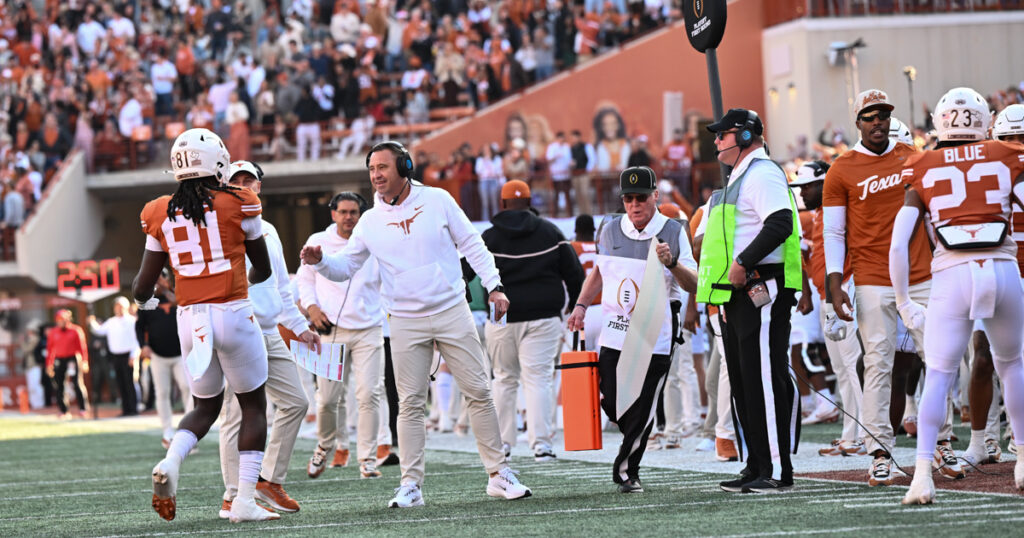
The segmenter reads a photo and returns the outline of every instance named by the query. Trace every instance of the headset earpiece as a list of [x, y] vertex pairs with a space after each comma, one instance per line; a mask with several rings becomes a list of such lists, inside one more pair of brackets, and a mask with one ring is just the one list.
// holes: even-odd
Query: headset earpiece
[[394, 141], [384, 141], [373, 146], [366, 156], [366, 167], [369, 168], [370, 158], [374, 152], [385, 149], [389, 149], [396, 153], [396, 170], [399, 176], [403, 178], [408, 178], [414, 168], [414, 164], [410, 154], [406, 148], [401, 143]]
[[741, 130], [736, 133], [736, 144], [741, 149], [745, 149], [753, 143], [754, 134], [752, 132], [758, 118], [755, 112], [748, 110], [747, 113], [747, 118]]

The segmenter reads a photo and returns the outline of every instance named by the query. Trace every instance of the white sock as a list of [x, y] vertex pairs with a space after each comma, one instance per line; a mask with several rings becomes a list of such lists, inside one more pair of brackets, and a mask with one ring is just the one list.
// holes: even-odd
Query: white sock
[[258, 480], [264, 451], [240, 451], [239, 454], [238, 492], [236, 498], [247, 499], [253, 499], [255, 487]]
[[967, 450], [968, 452], [975, 451], [985, 452], [984, 445], [985, 429], [977, 430], [971, 429], [971, 439]]
[[188, 454], [197, 444], [198, 440], [194, 433], [180, 428], [174, 435], [167, 451], [167, 457], [175, 461], [179, 464], [186, 458]]
[[820, 394], [816, 394], [816, 406], [818, 407], [825, 406], [834, 407], [830, 400], [834, 401], [834, 397], [830, 389], [826, 387], [820, 391]]
[[809, 394], [810, 395], [801, 396], [801, 406], [805, 411], [809, 410], [813, 410], [815, 407], [815, 401], [813, 395]]
[[918, 414], [917, 403], [913, 395], [906, 396], [905, 417], [911, 416], [915, 416]]
[[920, 458], [916, 460], [915, 477], [920, 473], [924, 476], [931, 475], [933, 470], [932, 467], [932, 459], [925, 460]]

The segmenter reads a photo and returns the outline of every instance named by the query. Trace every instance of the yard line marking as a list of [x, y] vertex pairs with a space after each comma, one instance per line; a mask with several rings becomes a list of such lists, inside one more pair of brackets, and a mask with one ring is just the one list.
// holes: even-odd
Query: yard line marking
[[[940, 505], [922, 506], [915, 508], [900, 508], [889, 510], [889, 513], [905, 513], [909, 510], [913, 510], [915, 512], [947, 511], [944, 500]], [[987, 503], [970, 506], [971, 509], [996, 508], [1002, 508], [1007, 506], [1006, 504], [994, 503]], [[985, 499], [978, 499], [979, 502], [983, 502]]]
[[[1024, 506], [1019, 508], [1012, 508], [1007, 510], [993, 511], [987, 511], [983, 513], [975, 514], [976, 515], [985, 517], [999, 515], [1024, 515]], [[955, 516], [964, 517], [964, 514], [940, 514], [939, 517], [946, 518]]]
[[[833, 535], [836, 533], [850, 533], [871, 530], [916, 529], [926, 527], [941, 527], [973, 525], [978, 521], [951, 520], [953, 521], [912, 523], [900, 524], [874, 525], [848, 527], [842, 528], [812, 529], [777, 531], [754, 533], [750, 533], [739, 535], [727, 535], [722, 538], [739, 538], [755, 536], [765, 537], [770, 536], [801, 535], [812, 535], [816, 534]], [[1014, 521], [1012, 520], [1002, 520], [1005, 521]]]

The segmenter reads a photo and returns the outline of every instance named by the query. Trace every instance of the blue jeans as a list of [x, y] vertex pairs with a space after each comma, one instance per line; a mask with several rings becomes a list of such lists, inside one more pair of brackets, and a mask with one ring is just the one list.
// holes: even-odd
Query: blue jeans
[[497, 213], [499, 209], [498, 204], [498, 197], [500, 190], [499, 180], [495, 179], [480, 179], [479, 184], [479, 189], [481, 200], [481, 219], [488, 222], [492, 216]]

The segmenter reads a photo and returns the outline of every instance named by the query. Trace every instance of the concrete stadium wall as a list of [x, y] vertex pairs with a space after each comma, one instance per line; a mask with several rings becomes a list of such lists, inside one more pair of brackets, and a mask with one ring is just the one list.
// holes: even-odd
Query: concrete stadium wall
[[828, 64], [827, 53], [830, 43], [839, 41], [850, 43], [861, 37], [867, 45], [857, 51], [860, 90], [876, 87], [887, 92], [895, 106], [894, 115], [907, 124], [910, 120], [910, 94], [903, 68], [911, 64], [918, 70], [914, 87], [914, 122], [920, 126], [925, 123], [924, 104], [931, 108], [948, 89], [960, 86], [972, 87], [984, 95], [1019, 84], [1024, 77], [1024, 11], [999, 12], [819, 19], [800, 19], [764, 30], [761, 47], [763, 64], [763, 106], [765, 110], [767, 135], [777, 156], [784, 157], [785, 146], [804, 133], [814, 140], [827, 121], [844, 128], [851, 143], [859, 138], [852, 114], [852, 97], [848, 96], [845, 68]]

